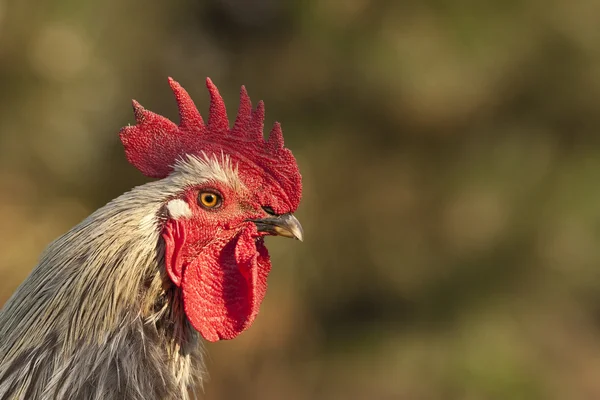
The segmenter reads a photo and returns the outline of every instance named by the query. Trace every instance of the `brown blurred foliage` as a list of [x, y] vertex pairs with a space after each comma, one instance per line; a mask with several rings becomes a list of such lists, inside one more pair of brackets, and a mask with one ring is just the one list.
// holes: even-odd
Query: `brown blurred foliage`
[[253, 327], [236, 340], [208, 345], [211, 380], [206, 386], [206, 399], [499, 399], [600, 399], [600, 99], [600, 2], [591, 0], [521, 1], [430, 0], [416, 1], [334, 0], [283, 2], [272, 0], [232, 0], [151, 2], [139, 0], [17, 0], [0, 2], [0, 240], [0, 305], [31, 270], [44, 246], [102, 205], [145, 179], [126, 162], [117, 134], [120, 127], [133, 121], [129, 98], [134, 97], [146, 107], [176, 120], [176, 107], [165, 78], [171, 75], [186, 87], [204, 114], [209, 104], [203, 78], [211, 76], [234, 111], [240, 84], [245, 84], [254, 100], [265, 99], [268, 123], [282, 121], [287, 144], [299, 158], [306, 194], [298, 216], [305, 226], [306, 242], [269, 240], [274, 268], [263, 310]]

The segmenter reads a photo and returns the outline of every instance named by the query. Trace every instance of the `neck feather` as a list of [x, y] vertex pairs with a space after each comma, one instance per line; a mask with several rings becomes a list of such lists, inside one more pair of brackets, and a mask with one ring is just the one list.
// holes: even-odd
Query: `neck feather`
[[[139, 363], [145, 357], [147, 362], [165, 365], [156, 369], [156, 377], [138, 377], [139, 371], [130, 371], [139, 381], [138, 385], [156, 385], [145, 380], [162, 379], [166, 388], [177, 387], [181, 395], [173, 398], [187, 399], [187, 387], [202, 368], [202, 359], [197, 334], [191, 327], [184, 314], [180, 293], [166, 277], [162, 266], [164, 249], [160, 234], [164, 200], [173, 195], [164, 181], [156, 181], [136, 188], [107, 204], [49, 246], [43, 254], [39, 264], [6, 304], [0, 314], [0, 396], [8, 378], [5, 366], [17, 363], [28, 352], [45, 352], [36, 355], [37, 363], [46, 360], [46, 370], [54, 370], [48, 377], [45, 390], [54, 385], [57, 391], [68, 380], [72, 386], [86, 387], [85, 379], [104, 379], [111, 372], [102, 370], [101, 365], [104, 361], [109, 369], [112, 364], [111, 359], [123, 358], [138, 346], [145, 356], [137, 359], [114, 361], [124, 370], [136, 368], [122, 363]], [[62, 377], [80, 353], [86, 351], [97, 353], [84, 355], [99, 364], [96, 371], [81, 369], [81, 378]], [[23, 387], [33, 385], [31, 378]], [[97, 394], [85, 392], [96, 398]]]

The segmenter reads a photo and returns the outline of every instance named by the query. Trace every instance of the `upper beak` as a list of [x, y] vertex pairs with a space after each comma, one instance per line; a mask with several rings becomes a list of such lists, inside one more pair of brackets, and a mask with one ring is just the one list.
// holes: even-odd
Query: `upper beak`
[[256, 224], [258, 231], [263, 232], [268, 232], [277, 235], [290, 238], [295, 238], [303, 242], [303, 229], [300, 223], [292, 213], [282, 214], [282, 215], [259, 219], [250, 220]]

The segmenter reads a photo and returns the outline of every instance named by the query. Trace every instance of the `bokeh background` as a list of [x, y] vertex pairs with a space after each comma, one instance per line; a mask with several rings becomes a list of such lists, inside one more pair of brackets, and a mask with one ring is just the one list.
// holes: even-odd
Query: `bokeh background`
[[320, 0], [281, 2], [274, 0], [151, 1], [137, 0], [3, 0], [0, 5], [0, 305], [30, 272], [44, 246], [108, 201], [146, 179], [126, 162], [117, 134], [120, 127], [134, 122], [129, 99], [176, 120], [176, 106], [166, 80], [171, 75], [185, 86], [205, 115], [209, 106], [204, 77], [213, 77], [233, 114], [237, 109], [239, 85], [245, 84], [254, 100], [265, 99], [268, 126], [278, 119], [304, 173], [305, 197], [298, 215], [305, 228], [306, 242], [269, 239], [274, 266], [267, 297], [255, 325], [236, 340], [207, 345], [211, 378], [205, 389], [205, 399], [404, 399], [409, 400], [600, 399], [600, 53], [600, 2], [592, 0], [422, 0], [418, 1]]

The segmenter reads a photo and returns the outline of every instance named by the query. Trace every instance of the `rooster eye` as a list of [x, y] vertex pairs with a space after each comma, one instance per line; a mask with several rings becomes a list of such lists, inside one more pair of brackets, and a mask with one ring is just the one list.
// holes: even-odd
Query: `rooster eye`
[[198, 197], [200, 205], [208, 209], [212, 209], [216, 208], [220, 206], [222, 202], [221, 196], [213, 192], [200, 192]]

